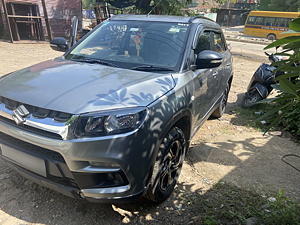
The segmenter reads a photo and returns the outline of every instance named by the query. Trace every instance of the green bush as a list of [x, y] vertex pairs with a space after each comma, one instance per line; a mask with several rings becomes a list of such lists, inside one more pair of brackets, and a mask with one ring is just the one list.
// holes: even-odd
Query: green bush
[[289, 131], [294, 134], [298, 136], [300, 136], [300, 101], [297, 102], [297, 103], [293, 105], [293, 106], [286, 114], [282, 119], [281, 124], [283, 126]]
[[[276, 53], [276, 55], [286, 56], [289, 58], [272, 64], [272, 66], [277, 66], [277, 69], [274, 71], [283, 71], [285, 74], [276, 78], [277, 84], [272, 86], [276, 89], [280, 91], [280, 94], [276, 97], [272, 99], [268, 99], [260, 102], [270, 102], [274, 103], [274, 109], [265, 114], [257, 120], [262, 120], [271, 116], [269, 130], [271, 127], [279, 125], [284, 126], [285, 129], [291, 132], [296, 135], [300, 135], [300, 120], [299, 116], [300, 112], [300, 33], [299, 36], [292, 36], [284, 38], [277, 40], [266, 47], [265, 49], [282, 47], [283, 50], [279, 53]], [[292, 21], [289, 25], [290, 29], [294, 32], [300, 32], [300, 17]]]

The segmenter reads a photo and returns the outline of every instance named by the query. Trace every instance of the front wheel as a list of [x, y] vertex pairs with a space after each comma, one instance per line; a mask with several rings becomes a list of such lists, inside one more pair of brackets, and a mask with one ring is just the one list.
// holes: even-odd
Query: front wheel
[[153, 173], [150, 182], [149, 188], [147, 193], [145, 197], [154, 202], [161, 202], [167, 199], [173, 191], [179, 177], [182, 166], [184, 159], [186, 148], [186, 143], [184, 134], [182, 130], [177, 127], [173, 127], [165, 137], [160, 145], [156, 161], [153, 169]]
[[242, 106], [247, 108], [252, 106], [263, 99], [260, 94], [256, 90], [252, 90], [252, 91], [246, 93], [244, 98], [242, 102]]
[[277, 40], [276, 39], [276, 35], [274, 34], [268, 34], [267, 39], [273, 41]]

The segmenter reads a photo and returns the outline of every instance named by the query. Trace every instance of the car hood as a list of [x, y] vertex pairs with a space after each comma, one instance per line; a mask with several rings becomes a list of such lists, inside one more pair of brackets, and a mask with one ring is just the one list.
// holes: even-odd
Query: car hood
[[26, 104], [48, 109], [70, 113], [74, 114], [127, 107], [146, 106], [172, 89], [175, 85], [173, 78], [170, 74], [161, 74], [110, 67], [97, 64], [93, 64], [70, 61], [59, 58], [53, 60], [49, 60], [13, 73], [0, 79], [0, 96], [8, 98]]

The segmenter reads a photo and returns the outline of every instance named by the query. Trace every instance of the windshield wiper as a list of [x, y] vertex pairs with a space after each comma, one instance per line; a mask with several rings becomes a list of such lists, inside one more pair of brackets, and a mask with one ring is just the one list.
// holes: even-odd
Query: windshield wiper
[[81, 58], [77, 59], [73, 58], [72, 60], [79, 62], [94, 63], [95, 63], [108, 66], [113, 67], [120, 67], [116, 65], [105, 61], [99, 59], [87, 58]]
[[144, 65], [142, 66], [138, 66], [130, 68], [132, 70], [148, 71], [174, 71], [174, 70], [169, 68], [163, 67], [154, 66], [148, 65]]

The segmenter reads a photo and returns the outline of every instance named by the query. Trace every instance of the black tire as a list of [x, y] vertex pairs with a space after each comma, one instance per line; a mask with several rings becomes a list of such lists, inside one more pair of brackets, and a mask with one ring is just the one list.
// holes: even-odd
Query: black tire
[[263, 99], [259, 93], [255, 90], [254, 90], [247, 93], [246, 93], [244, 98], [242, 102], [242, 106], [246, 108], [251, 107], [259, 101], [261, 101]]
[[223, 93], [222, 98], [217, 109], [212, 113], [211, 117], [216, 118], [220, 118], [224, 114], [228, 99], [229, 90], [230, 88], [228, 83], [227, 86]]
[[268, 34], [267, 39], [270, 40], [275, 41], [276, 39], [276, 35], [274, 34]]
[[145, 197], [154, 202], [161, 202], [167, 199], [173, 191], [179, 177], [184, 159], [185, 154], [186, 150], [186, 142], [184, 134], [182, 130], [174, 126], [165, 137], [160, 145], [156, 161], [153, 169], [153, 173], [150, 182], [149, 188]]

